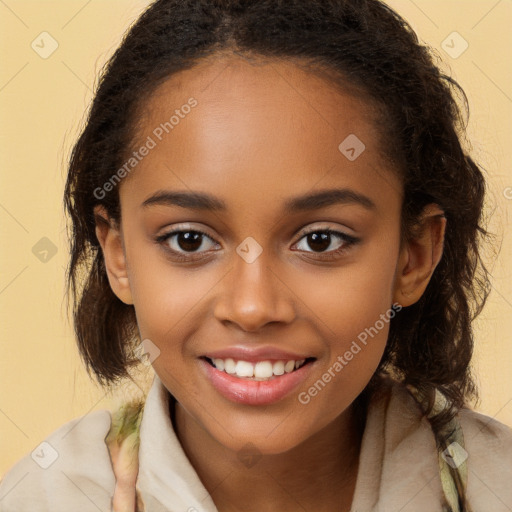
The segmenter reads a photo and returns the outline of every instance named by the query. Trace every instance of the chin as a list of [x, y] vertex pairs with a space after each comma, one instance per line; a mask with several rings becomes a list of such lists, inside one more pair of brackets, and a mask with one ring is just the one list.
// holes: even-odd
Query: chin
[[235, 421], [229, 424], [228, 428], [224, 428], [224, 423], [215, 423], [203, 426], [218, 443], [230, 450], [237, 453], [247, 451], [253, 451], [262, 455], [278, 455], [292, 450], [300, 445], [316, 433], [316, 431], [300, 424], [297, 419], [285, 414], [278, 419], [266, 418], [262, 420], [255, 417], [251, 420], [243, 417], [239, 422]]

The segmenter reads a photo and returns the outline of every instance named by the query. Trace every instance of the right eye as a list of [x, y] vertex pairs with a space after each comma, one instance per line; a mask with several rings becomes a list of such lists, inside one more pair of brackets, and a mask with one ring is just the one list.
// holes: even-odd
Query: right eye
[[197, 257], [190, 258], [188, 255], [193, 255], [198, 253], [207, 252], [199, 250], [204, 246], [205, 238], [217, 245], [209, 235], [201, 230], [193, 229], [184, 229], [176, 229], [158, 236], [156, 239], [157, 242], [163, 245], [166, 250], [173, 256], [181, 260], [188, 260], [197, 259]]

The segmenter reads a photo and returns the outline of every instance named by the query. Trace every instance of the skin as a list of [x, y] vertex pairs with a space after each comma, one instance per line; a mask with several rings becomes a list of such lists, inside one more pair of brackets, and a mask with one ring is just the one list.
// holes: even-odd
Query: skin
[[[356, 481], [361, 434], [355, 427], [351, 404], [368, 383], [380, 361], [388, 335], [389, 323], [307, 404], [299, 403], [298, 392], [306, 391], [343, 355], [361, 332], [373, 325], [396, 301], [405, 308], [420, 299], [441, 256], [445, 222], [435, 204], [425, 210], [418, 238], [400, 244], [401, 182], [391, 164], [382, 157], [370, 103], [328, 83], [290, 62], [259, 62], [256, 66], [237, 56], [204, 60], [194, 68], [168, 78], [146, 102], [135, 148], [192, 96], [199, 104], [167, 134], [120, 185], [121, 225], [116, 225], [101, 206], [96, 207], [97, 235], [104, 254], [110, 285], [120, 300], [135, 307], [141, 339], [150, 339], [161, 352], [152, 364], [157, 374], [177, 400], [175, 429], [186, 453], [220, 511], [349, 510]], [[276, 403], [264, 406], [237, 404], [226, 399], [215, 390], [201, 371], [199, 357], [208, 351], [235, 346], [272, 346], [316, 357], [310, 375], [301, 387]], [[347, 188], [367, 197], [376, 205], [372, 210], [354, 202], [284, 215], [283, 202], [293, 197], [329, 188]], [[140, 206], [149, 197], [161, 190], [207, 192], [227, 202], [227, 212], [198, 211], [173, 205]], [[157, 244], [155, 237], [176, 228], [208, 232], [188, 264], [170, 257], [169, 247], [190, 256], [177, 236]], [[329, 260], [345, 242], [334, 235], [320, 250], [300, 230], [319, 233], [327, 227], [360, 239]], [[349, 161], [337, 147], [350, 134], [355, 134], [367, 147], [355, 161]], [[262, 253], [249, 265], [235, 250], [248, 235], [262, 247]], [[248, 469], [236, 455], [250, 441], [262, 458]]]

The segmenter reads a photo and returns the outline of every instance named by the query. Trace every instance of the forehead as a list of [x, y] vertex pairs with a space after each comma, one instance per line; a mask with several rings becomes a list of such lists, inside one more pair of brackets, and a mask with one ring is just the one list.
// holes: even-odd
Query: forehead
[[335, 186], [380, 190], [376, 202], [386, 198], [384, 187], [397, 197], [401, 194], [399, 182], [380, 152], [380, 136], [373, 121], [376, 111], [370, 102], [339, 87], [291, 62], [272, 60], [247, 62], [243, 57], [234, 56], [207, 59], [192, 68], [173, 75], [160, 85], [140, 110], [135, 149], [151, 140], [151, 148], [122, 184], [121, 203], [124, 196], [140, 202], [157, 189], [191, 189], [214, 193], [246, 207], [253, 194], [268, 201], [301, 194], [315, 187], [325, 188]]

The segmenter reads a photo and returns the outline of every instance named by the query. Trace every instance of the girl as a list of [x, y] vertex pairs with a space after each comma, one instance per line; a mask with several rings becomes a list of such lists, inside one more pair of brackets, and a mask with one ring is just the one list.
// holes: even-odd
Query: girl
[[79, 349], [88, 368], [103, 386], [115, 385], [145, 357], [157, 374], [145, 401], [128, 403], [115, 413], [100, 410], [65, 424], [7, 474], [0, 487], [2, 512], [91, 510], [140, 511], [355, 511], [503, 511], [512, 509], [512, 430], [467, 406], [477, 394], [470, 372], [473, 338], [471, 322], [481, 310], [488, 292], [488, 277], [479, 254], [485, 183], [480, 169], [461, 147], [464, 127], [453, 93], [461, 89], [440, 71], [406, 22], [379, 0], [158, 0], [140, 17], [104, 70], [85, 128], [72, 152], [64, 200], [72, 222], [71, 255], [68, 277], [74, 301], [74, 319]]

